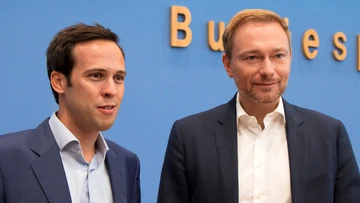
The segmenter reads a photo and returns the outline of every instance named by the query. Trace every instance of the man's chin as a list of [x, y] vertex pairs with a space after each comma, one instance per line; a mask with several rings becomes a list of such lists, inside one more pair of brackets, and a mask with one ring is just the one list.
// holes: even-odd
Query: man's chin
[[102, 124], [98, 126], [99, 131], [107, 131], [108, 130], [113, 126], [114, 122], [110, 122], [108, 123], [100, 123]]
[[250, 99], [253, 101], [257, 103], [268, 104], [275, 103], [273, 102], [278, 102], [279, 99], [281, 95], [277, 94], [278, 95], [270, 95], [263, 94], [259, 95], [255, 95]]

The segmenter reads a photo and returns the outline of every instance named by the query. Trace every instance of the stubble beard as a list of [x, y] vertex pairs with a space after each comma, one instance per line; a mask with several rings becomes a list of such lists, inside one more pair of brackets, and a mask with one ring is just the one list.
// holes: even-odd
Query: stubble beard
[[236, 78], [234, 78], [235, 83], [241, 96], [246, 98], [256, 103], [260, 103], [267, 104], [275, 102], [280, 98], [285, 91], [286, 90], [287, 82], [284, 84], [282, 80], [279, 82], [277, 84], [278, 89], [276, 89], [276, 92], [273, 92], [272, 88], [266, 88], [264, 91], [260, 92], [255, 92], [252, 87], [248, 88], [246, 84], [241, 84], [241, 82]]

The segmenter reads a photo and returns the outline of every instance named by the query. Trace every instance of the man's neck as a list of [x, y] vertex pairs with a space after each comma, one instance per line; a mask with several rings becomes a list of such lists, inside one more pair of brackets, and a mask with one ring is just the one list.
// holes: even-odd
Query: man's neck
[[275, 110], [279, 103], [280, 98], [274, 102], [270, 103], [260, 103], [249, 100], [240, 96], [239, 99], [240, 104], [246, 113], [251, 116], [255, 116], [255, 117], [257, 120], [259, 125], [264, 129], [264, 123], [263, 121], [265, 117], [267, 114], [272, 112]]
[[96, 152], [96, 143], [95, 145], [98, 136], [97, 135], [96, 139], [85, 137], [77, 136], [75, 135], [79, 141], [80, 142], [80, 146], [82, 150], [83, 155], [86, 162], [90, 163]]
[[61, 113], [59, 110], [56, 115], [58, 118], [69, 130], [78, 140], [80, 142], [80, 146], [85, 160], [89, 163], [92, 159], [96, 151], [95, 143], [98, 138], [99, 134], [99, 132], [92, 132], [88, 130], [84, 130], [81, 126], [76, 125], [76, 122], [72, 122], [68, 115], [65, 113]]

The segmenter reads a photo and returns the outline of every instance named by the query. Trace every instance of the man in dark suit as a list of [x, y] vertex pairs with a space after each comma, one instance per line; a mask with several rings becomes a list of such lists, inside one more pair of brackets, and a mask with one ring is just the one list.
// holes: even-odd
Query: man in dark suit
[[284, 20], [272, 11], [257, 9], [248, 9], [240, 12], [233, 17], [228, 24], [223, 35], [224, 52], [223, 63], [228, 76], [234, 79], [238, 91], [232, 99], [227, 103], [207, 111], [192, 115], [176, 121], [171, 130], [162, 170], [157, 203], [248, 203], [252, 202], [287, 203], [360, 203], [360, 177], [358, 167], [348, 135], [342, 122], [326, 115], [290, 104], [281, 97], [287, 86], [292, 54], [289, 29]]
[[107, 130], [113, 125], [120, 107], [124, 91], [124, 81], [126, 74], [123, 49], [118, 45], [118, 38], [116, 34], [98, 24], [92, 25], [78, 24], [66, 28], [57, 33], [47, 49], [47, 66], [50, 83], [54, 96], [59, 108], [50, 118], [45, 119], [37, 128], [8, 134], [0, 136], [0, 203], [19, 203], [23, 202], [36, 203], [76, 203], [94, 202], [115, 203], [140, 203], [140, 164], [137, 155], [116, 144], [104, 138], [100, 132]]

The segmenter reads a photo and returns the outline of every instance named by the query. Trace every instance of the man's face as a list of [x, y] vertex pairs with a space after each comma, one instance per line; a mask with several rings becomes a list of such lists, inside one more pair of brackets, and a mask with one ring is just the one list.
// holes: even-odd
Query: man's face
[[249, 22], [237, 28], [233, 41], [232, 55], [230, 60], [226, 55], [223, 55], [223, 62], [229, 77], [233, 78], [239, 91], [240, 99], [244, 99], [258, 103], [270, 103], [277, 102], [280, 96], [282, 95], [286, 88], [290, 71], [291, 57], [292, 53], [291, 52], [287, 35], [279, 23], [269, 23]]
[[103, 40], [95, 40], [78, 44], [73, 48], [73, 54], [75, 61], [71, 76], [71, 86], [65, 88], [61, 98], [61, 105], [64, 109], [67, 116], [66, 120], [81, 129], [91, 132], [108, 130], [113, 124], [120, 107], [124, 92], [124, 79], [126, 75], [123, 55], [115, 42]]

